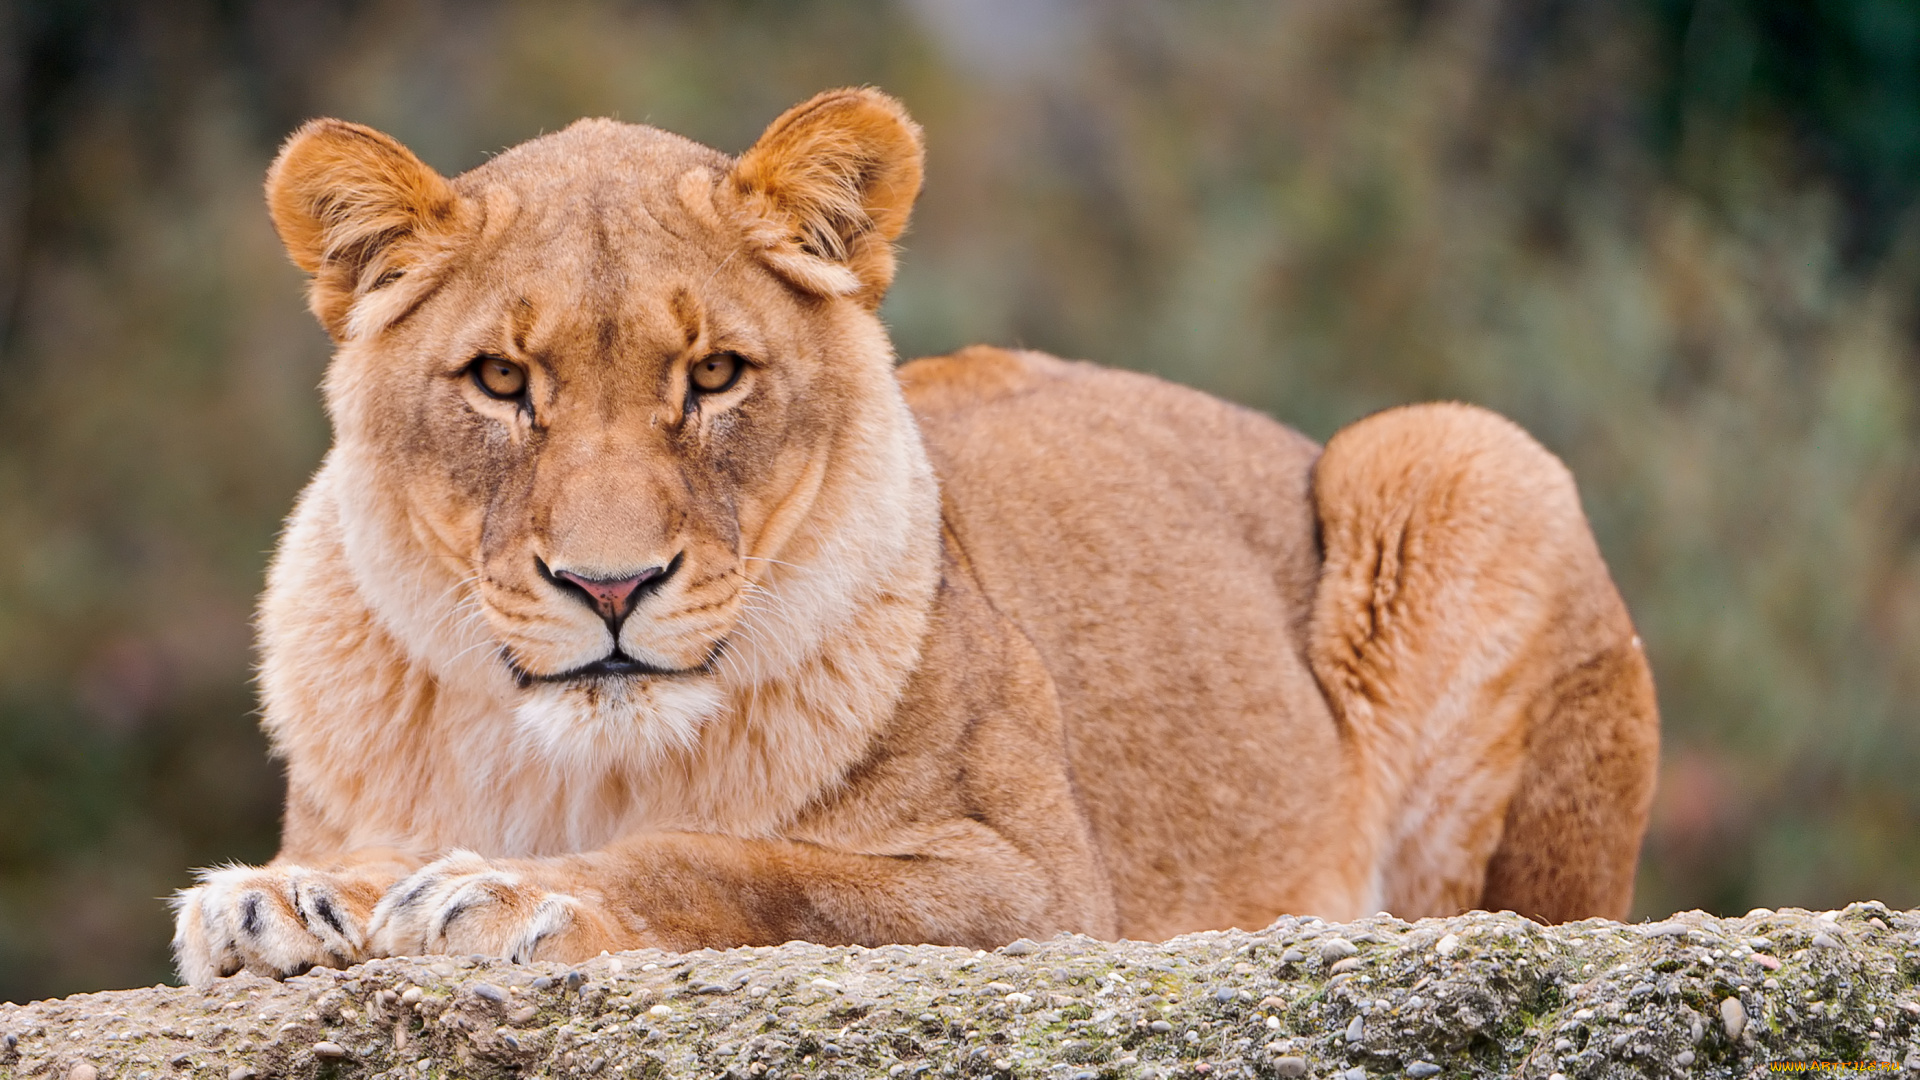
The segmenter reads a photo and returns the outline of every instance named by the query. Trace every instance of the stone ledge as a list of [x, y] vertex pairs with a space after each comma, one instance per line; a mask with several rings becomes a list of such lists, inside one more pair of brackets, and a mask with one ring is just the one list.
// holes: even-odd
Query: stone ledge
[[1545, 928], [1507, 913], [1405, 922], [1382, 916], [1341, 924], [1286, 917], [1261, 932], [1208, 932], [1161, 943], [1108, 943], [1073, 936], [988, 952], [938, 947], [831, 948], [806, 944], [686, 954], [637, 951], [570, 966], [462, 958], [389, 959], [277, 981], [239, 975], [206, 992], [164, 986], [0, 1007], [0, 1079], [119, 1080], [376, 1077], [661, 1076], [785, 1080], [831, 1076], [1105, 1078], [1136, 1077], [1547, 1077], [1752, 1076], [1774, 1062], [1887, 1061], [1899, 1076], [1920, 1076], [1920, 915], [1868, 903], [1821, 915], [1792, 909], [1724, 920], [1696, 912], [1637, 926], [1596, 920]]

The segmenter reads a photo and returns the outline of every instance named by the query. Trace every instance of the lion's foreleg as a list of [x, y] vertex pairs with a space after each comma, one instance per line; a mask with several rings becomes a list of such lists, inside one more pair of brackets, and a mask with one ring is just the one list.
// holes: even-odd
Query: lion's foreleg
[[488, 860], [460, 852], [428, 865], [390, 890], [375, 915], [371, 938], [376, 954], [476, 952], [521, 959], [578, 960], [608, 950], [654, 946], [675, 949], [775, 944], [797, 939], [826, 943], [924, 942], [990, 947], [1024, 935], [1053, 933], [1058, 891], [1036, 864], [986, 827], [967, 821], [944, 826], [888, 853], [851, 852], [802, 842], [674, 833], [640, 835], [598, 852], [542, 859]]
[[388, 887], [420, 862], [382, 849], [322, 859], [281, 860], [264, 867], [232, 865], [200, 871], [196, 886], [178, 892], [171, 903], [177, 916], [173, 948], [179, 976], [192, 985], [205, 986], [217, 978], [245, 971], [278, 978], [316, 967], [343, 967], [367, 957], [368, 927], [376, 906]]

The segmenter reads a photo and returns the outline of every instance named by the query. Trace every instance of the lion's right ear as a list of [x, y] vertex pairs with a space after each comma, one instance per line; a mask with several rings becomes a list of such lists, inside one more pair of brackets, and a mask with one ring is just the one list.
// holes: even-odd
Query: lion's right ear
[[386, 308], [361, 302], [421, 269], [459, 228], [464, 201], [450, 183], [391, 137], [364, 126], [334, 119], [309, 121], [289, 138], [267, 173], [266, 192], [271, 218], [293, 261], [311, 275], [309, 308], [336, 341], [358, 336], [386, 322], [374, 311], [356, 312], [356, 308]]

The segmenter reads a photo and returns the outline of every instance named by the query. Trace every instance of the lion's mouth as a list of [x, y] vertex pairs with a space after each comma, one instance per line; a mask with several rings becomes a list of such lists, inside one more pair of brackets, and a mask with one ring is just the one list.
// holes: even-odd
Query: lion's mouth
[[711, 658], [695, 666], [683, 668], [662, 667], [630, 657], [617, 647], [608, 655], [581, 666], [555, 673], [535, 673], [527, 671], [509, 656], [505, 662], [520, 689], [526, 689], [537, 683], [562, 683], [626, 677], [679, 677], [707, 674], [711, 668]]
[[667, 678], [711, 675], [728, 646], [728, 638], [715, 642], [705, 658], [695, 665], [677, 668], [660, 666], [628, 656], [618, 645], [606, 656], [581, 666], [555, 673], [533, 673], [521, 666], [508, 650], [502, 649], [501, 657], [518, 687], [523, 690], [540, 683], [552, 684], [632, 677], [656, 677]]

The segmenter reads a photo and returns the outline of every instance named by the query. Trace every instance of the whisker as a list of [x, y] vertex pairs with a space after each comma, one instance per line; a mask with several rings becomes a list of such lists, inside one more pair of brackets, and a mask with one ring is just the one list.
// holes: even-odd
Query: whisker
[[703, 290], [731, 261], [745, 249], [745, 244], [735, 247], [713, 270], [702, 286]]
[[762, 562], [803, 570], [808, 568], [802, 565], [771, 558], [747, 555], [742, 555], [741, 558], [746, 561]]
[[[436, 633], [445, 628], [450, 620], [461, 615], [464, 609], [479, 603], [479, 598], [476, 593], [470, 592], [463, 599], [447, 608], [435, 622], [431, 628]], [[479, 580], [478, 572], [465, 577], [443, 590], [436, 604], [443, 603], [452, 594], [467, 589]]]
[[481, 640], [467, 647], [449, 659], [449, 663], [456, 663], [464, 658], [468, 654], [480, 649], [494, 647], [496, 643], [489, 640]]

